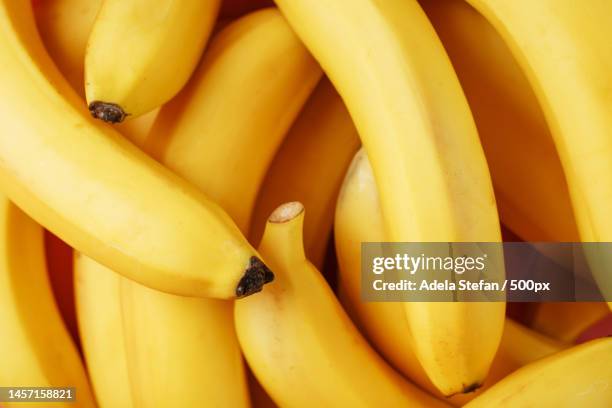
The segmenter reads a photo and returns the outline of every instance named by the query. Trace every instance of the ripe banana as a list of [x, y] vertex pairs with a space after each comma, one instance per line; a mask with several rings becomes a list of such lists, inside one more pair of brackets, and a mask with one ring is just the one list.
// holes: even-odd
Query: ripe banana
[[307, 259], [319, 270], [322, 266], [332, 227], [336, 198], [346, 170], [360, 143], [355, 127], [341, 99], [326, 77], [319, 84], [291, 129], [272, 163], [264, 181], [255, 207], [251, 231], [251, 242], [260, 242], [268, 215], [283, 202], [298, 201], [302, 203], [310, 216], [305, 220], [304, 231], [304, 242]]
[[612, 353], [612, 338], [606, 338], [585, 343], [574, 347], [527, 365], [505, 378], [468, 404], [466, 407], [526, 407], [530, 406], [547, 407], [609, 407], [612, 400], [612, 365], [609, 360]]
[[[89, 386], [86, 374], [77, 350], [68, 333], [55, 303], [47, 275], [44, 256], [43, 229], [4, 197], [0, 197], [0, 256], [2, 263], [0, 270], [0, 324], [2, 328], [0, 339], [0, 385], [12, 387], [76, 387], [75, 396], [80, 407], [96, 407], [95, 402]], [[56, 406], [74, 406], [74, 402], [67, 402]], [[14, 403], [7, 406], [22, 406], [24, 403]]]
[[0, 160], [3, 164], [0, 170], [0, 184], [6, 194], [31, 216], [76, 249], [132, 279], [160, 290], [184, 295], [229, 298], [247, 295], [259, 290], [271, 276], [254, 251], [228, 216], [193, 187], [149, 158], [111, 129], [94, 124], [81, 107], [81, 102], [57, 70], [46, 53], [38, 36], [29, 2], [18, 2], [3, 0], [0, 5], [0, 59], [5, 62], [0, 82]]
[[249, 227], [252, 208], [266, 171], [285, 135], [321, 76], [322, 70], [299, 41], [277, 9], [269, 8], [249, 14], [220, 32], [208, 49], [201, 66], [186, 89], [161, 111], [145, 143], [144, 149], [176, 173], [197, 186], [229, 213], [243, 231]]
[[[322, 74], [320, 69], [277, 10], [267, 9], [246, 16], [230, 24], [215, 37], [193, 79], [175, 100], [163, 107], [146, 142], [145, 149], [223, 206], [243, 230], [247, 231], [254, 201], [266, 170], [285, 134]], [[233, 303], [207, 299], [184, 298], [155, 291], [121, 278], [121, 300], [128, 368], [134, 405], [140, 407], [164, 407], [176, 405], [187, 407], [210, 406], [246, 407], [250, 404], [242, 359], [233, 323]]]
[[[68, 80], [75, 91], [84, 99], [85, 95], [84, 72], [84, 64], [87, 42], [98, 12], [103, 0], [44, 0], [34, 7], [36, 22], [44, 44], [51, 57], [64, 76]], [[148, 133], [158, 111], [157, 109], [137, 118], [117, 124], [117, 128], [121, 134], [138, 145], [142, 144], [142, 137]]]
[[[380, 191], [381, 206], [389, 239], [396, 241], [499, 241], [501, 237], [494, 196], [484, 156], [469, 108], [452, 67], [434, 30], [416, 0], [392, 0], [381, 2], [370, 0], [314, 2], [306, 0], [277, 0], [278, 5], [300, 37], [321, 65], [345, 101], [371, 160]], [[427, 303], [407, 302], [405, 306], [410, 328], [414, 333], [412, 344], [416, 355], [434, 384], [446, 395], [473, 390], [483, 382], [501, 338], [505, 305], [501, 303]]]
[[103, 0], [44, 0], [34, 8], [37, 25], [42, 39], [48, 52], [59, 69], [76, 92], [84, 98], [85, 94], [84, 81], [84, 64], [87, 41]]
[[545, 118], [527, 79], [506, 45], [488, 21], [463, 0], [420, 0], [442, 41], [456, 71], [473, 113], [491, 173], [501, 219], [504, 224], [523, 239], [529, 241], [561, 241], [574, 242], [579, 239], [571, 206], [566, 180]]
[[[339, 291], [342, 302], [356, 324], [387, 361], [422, 388], [435, 395], [442, 396], [428, 379], [410, 346], [410, 334], [401, 303], [383, 302], [363, 302], [360, 297], [360, 287], [361, 275], [360, 254], [362, 242], [382, 242], [386, 240], [376, 185], [368, 159], [364, 152], [360, 151], [355, 157], [343, 185], [338, 201], [335, 220], [335, 241], [339, 264]], [[485, 381], [483, 388], [490, 386], [509, 373], [529, 362], [561, 350], [562, 345], [512, 321], [507, 319], [504, 328], [503, 336], [489, 375]], [[482, 391], [478, 389], [476, 393], [456, 395], [447, 400], [454, 405], [461, 406]]]
[[[576, 7], [576, 3], [570, 0], [544, 0], [540, 1], [520, 0], [509, 2], [501, 0], [467, 0], [487, 18], [505, 40], [529, 79], [547, 119], [566, 177], [581, 240], [587, 242], [607, 242], [612, 240], [612, 221], [610, 205], [612, 194], [612, 154], [612, 105], [609, 91], [612, 87], [612, 78], [609, 74], [612, 66], [612, 49], [609, 45], [610, 30], [609, 17], [612, 13], [612, 2], [597, 0], [589, 0]], [[612, 287], [612, 279], [607, 268], [595, 268], [594, 272], [604, 290]]]
[[355, 328], [321, 275], [306, 259], [302, 236], [304, 209], [300, 203], [292, 202], [277, 208], [269, 218], [260, 248], [278, 272], [277, 281], [253, 301], [246, 299], [235, 304], [235, 315], [238, 337], [244, 353], [256, 376], [278, 405], [292, 407], [317, 405], [332, 406], [420, 406], [424, 407], [447, 406], [405, 380], [381, 359]]
[[121, 305], [125, 348], [133, 406], [140, 407], [248, 407], [249, 398], [242, 358], [233, 325], [231, 302], [212, 299], [187, 298], [161, 293], [121, 278]]
[[213, 27], [221, 0], [157, 0], [153, 6], [148, 0], [104, 0], [89, 38], [85, 60], [85, 88], [88, 105], [93, 117], [112, 123], [122, 122], [126, 116], [137, 117], [160, 106], [177, 94], [186, 83], [196, 67]]
[[88, 372], [99, 406], [103, 408], [130, 408], [135, 406], [132, 397], [130, 386], [130, 377], [128, 372], [126, 348], [122, 325], [122, 312], [119, 294], [120, 290], [120, 281], [118, 275], [111, 273], [105, 268], [90, 258], [75, 252], [74, 262], [75, 274], [75, 296], [79, 331]]

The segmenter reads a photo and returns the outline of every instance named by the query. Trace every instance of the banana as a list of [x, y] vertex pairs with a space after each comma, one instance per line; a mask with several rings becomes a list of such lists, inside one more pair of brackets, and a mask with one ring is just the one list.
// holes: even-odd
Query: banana
[[[371, 160], [380, 193], [382, 211], [389, 239], [396, 241], [501, 241], [501, 236], [494, 196], [485, 159], [470, 111], [456, 76], [442, 46], [426, 16], [415, 0], [391, 0], [383, 2], [370, 0], [314, 2], [306, 0], [277, 0], [280, 9], [331, 80], [345, 102]], [[419, 360], [434, 384], [446, 395], [474, 390], [483, 382], [499, 344], [503, 328], [505, 304], [501, 303], [426, 303], [408, 302], [405, 306], [410, 328], [416, 335], [412, 337], [412, 345]]]
[[5, 0], [0, 3], [0, 59], [5, 62], [0, 80], [0, 162], [0, 185], [6, 194], [29, 215], [73, 247], [118, 272], [145, 285], [176, 294], [225, 298], [248, 295], [259, 290], [272, 276], [227, 214], [192, 186], [145, 155], [109, 127], [96, 125], [81, 106], [80, 100], [49, 59], [38, 36], [29, 2], [16, 2]]
[[[144, 147], [149, 152], [223, 206], [246, 234], [256, 195], [268, 167], [285, 134], [323, 73], [276, 9], [266, 9], [248, 15], [230, 24], [215, 37], [192, 81], [175, 99], [162, 108]], [[185, 298], [155, 291], [125, 279], [116, 278], [121, 281], [120, 299], [129, 378], [135, 407], [200, 406], [249, 407], [249, 398], [242, 359], [233, 323], [233, 306], [231, 302], [208, 299]]]
[[161, 293], [133, 283], [126, 279], [118, 279], [121, 284], [121, 306], [127, 368], [130, 379], [130, 390], [135, 407], [166, 407], [170, 406], [191, 407], [249, 407], [249, 397], [243, 363], [234, 329], [231, 302], [209, 299], [187, 298]]
[[[546, 117], [566, 178], [581, 240], [585, 242], [607, 242], [612, 240], [612, 221], [609, 202], [612, 195], [612, 155], [612, 107], [609, 90], [612, 86], [612, 78], [609, 74], [612, 66], [612, 49], [609, 45], [610, 27], [608, 16], [612, 15], [612, 3], [598, 0], [589, 0], [579, 7], [572, 0], [544, 0], [536, 2], [521, 0], [509, 2], [498, 0], [467, 0], [486, 17], [502, 36], [525, 73], [534, 90]], [[602, 289], [610, 291], [612, 284], [607, 268], [595, 268], [594, 272]]]
[[229, 213], [243, 231], [249, 228], [252, 209], [267, 169], [284, 137], [322, 75], [321, 69], [299, 41], [277, 9], [269, 8], [249, 14], [220, 32], [208, 49], [201, 66], [186, 89], [161, 110], [145, 143], [144, 150], [176, 173], [197, 186]]
[[278, 272], [277, 280], [253, 302], [248, 299], [235, 303], [235, 319], [238, 336], [244, 354], [258, 379], [277, 404], [294, 407], [318, 404], [326, 406], [357, 406], [361, 407], [388, 406], [434, 407], [447, 405], [425, 393], [401, 377], [377, 355], [355, 328], [321, 275], [305, 258], [302, 235], [304, 208], [299, 202], [292, 202], [281, 206], [271, 214], [259, 248]]
[[[45, 265], [43, 237], [43, 229], [4, 197], [0, 197], [0, 254], [2, 261], [0, 272], [0, 323], [2, 327], [2, 334], [0, 338], [0, 385], [12, 387], [75, 387], [75, 396], [79, 407], [96, 407], [95, 402], [89, 386], [86, 374], [77, 350], [66, 329], [54, 300]], [[66, 402], [56, 406], [68, 407], [75, 406], [75, 402]], [[11, 403], [6, 406], [24, 406], [23, 403]], [[33, 403], [27, 406], [41, 405]]]
[[134, 407], [130, 386], [125, 339], [122, 328], [122, 312], [120, 298], [120, 281], [118, 277], [90, 258], [75, 252], [74, 260], [75, 276], [75, 296], [79, 331], [88, 372], [99, 406], [103, 408], [127, 408]]
[[564, 173], [547, 124], [535, 95], [527, 79], [506, 45], [488, 21], [463, 0], [420, 0], [442, 41], [456, 71], [471, 108], [490, 169], [501, 219], [504, 224], [523, 239], [529, 241], [561, 241], [574, 242], [579, 239]]
[[505, 378], [468, 404], [465, 407], [525, 407], [529, 406], [548, 407], [609, 407], [612, 400], [612, 366], [609, 359], [612, 354], [612, 339], [606, 338], [585, 343], [574, 347], [527, 365]]
[[350, 117], [341, 99], [326, 77], [319, 84], [291, 129], [269, 168], [255, 207], [251, 230], [251, 242], [260, 242], [268, 215], [281, 204], [292, 200], [302, 202], [309, 214], [304, 226], [304, 243], [307, 257], [319, 270], [322, 266], [333, 223], [333, 216], [336, 198], [346, 170], [359, 145], [358, 135]]
[[[84, 64], [87, 42], [98, 12], [103, 0], [45, 0], [34, 8], [37, 26], [46, 49], [57, 66], [76, 92], [84, 99], [85, 95], [84, 78]], [[116, 125], [121, 134], [138, 145], [142, 144], [143, 137], [148, 133], [159, 110], [156, 109], [139, 117]]]
[[[362, 242], [384, 242], [386, 239], [376, 185], [366, 153], [361, 150], [355, 157], [348, 172], [339, 197], [335, 219], [335, 241], [339, 264], [339, 294], [343, 304], [351, 317], [368, 339], [387, 361], [422, 388], [435, 395], [442, 397], [441, 393], [435, 388], [423, 370], [410, 346], [410, 333], [401, 303], [385, 302], [362, 302], [360, 289], [361, 275], [360, 254]], [[506, 318], [502, 340], [489, 374], [482, 388], [473, 393], [456, 395], [447, 400], [453, 405], [461, 406], [506, 375], [525, 364], [563, 349], [563, 345], [514, 322]]]
[[537, 331], [563, 342], [568, 343], [573, 343], [579, 336], [582, 332], [608, 314], [609, 310], [605, 303], [594, 302], [590, 303], [550, 302], [552, 303], [542, 303], [538, 305], [530, 321], [530, 326]]
[[103, 0], [43, 0], [34, 8], [36, 21], [41, 37], [48, 52], [59, 69], [76, 92], [84, 98], [85, 94], [84, 81], [84, 64], [87, 41]]
[[91, 114], [96, 118], [112, 123], [122, 122], [128, 116], [137, 117], [160, 106], [176, 95], [187, 82], [196, 67], [213, 27], [219, 8], [220, 0], [158, 0], [153, 7], [148, 0], [105, 0], [98, 14], [89, 38], [85, 58], [85, 83], [86, 97]]

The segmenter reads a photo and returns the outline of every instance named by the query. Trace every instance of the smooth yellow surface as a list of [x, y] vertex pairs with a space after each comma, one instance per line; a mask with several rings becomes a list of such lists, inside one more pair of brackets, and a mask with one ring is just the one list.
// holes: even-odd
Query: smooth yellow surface
[[298, 118], [292, 127], [274, 159], [263, 183], [254, 212], [251, 231], [251, 242], [256, 243], [260, 241], [268, 217], [273, 210], [282, 203], [290, 201], [301, 201], [309, 215], [304, 224], [304, 243], [307, 258], [318, 268], [322, 268], [332, 228], [336, 199], [346, 170], [360, 144], [357, 132], [343, 102], [327, 78], [324, 78], [317, 87]]
[[295, 35], [277, 9], [269, 8], [249, 14], [222, 30], [211, 43], [201, 64], [188, 86], [170, 103], [163, 107], [145, 143], [145, 149], [169, 168], [198, 187], [228, 212], [243, 232], [250, 226], [250, 213], [266, 171], [285, 135], [321, 76], [321, 69]]
[[98, 14], [88, 42], [85, 63], [86, 90], [87, 102], [99, 101], [117, 104], [131, 117], [137, 117], [162, 105], [178, 93], [188, 80], [196, 67], [212, 30], [221, 0], [156, 0], [153, 4], [148, 0], [105, 0]]
[[121, 278], [121, 295], [120, 299], [123, 322], [123, 332], [132, 396], [135, 407], [249, 407], [249, 398], [242, 358], [234, 330], [231, 302], [209, 299], [187, 298], [161, 293]]
[[235, 313], [237, 332], [243, 352], [258, 379], [277, 404], [284, 407], [310, 407], [314, 405], [341, 407], [371, 407], [388, 406], [433, 407], [445, 405], [402, 378], [371, 348], [352, 323], [319, 272], [305, 258], [302, 235], [304, 216], [303, 207], [298, 203], [284, 213], [284, 221], [268, 222], [260, 248], [277, 272], [277, 279], [261, 295], [236, 302]]
[[612, 353], [612, 338], [605, 338], [584, 343], [525, 366], [502, 380], [466, 406], [471, 408], [478, 407], [549, 407], [568, 408], [577, 407], [608, 408], [612, 399], [612, 365], [609, 360]]
[[[338, 278], [340, 296], [343, 304], [354, 321], [382, 356], [407, 377], [424, 389], [435, 395], [441, 395], [428, 378], [418, 361], [411, 347], [410, 330], [401, 303], [387, 302], [365, 302], [361, 300], [361, 273], [361, 242], [382, 242], [386, 240], [376, 185], [367, 156], [362, 151], [357, 154], [344, 182], [338, 202], [335, 219], [335, 240], [340, 270]], [[516, 323], [506, 318], [503, 336], [489, 374], [484, 382], [483, 388], [487, 388], [511, 372], [532, 361], [561, 350], [563, 345]], [[447, 400], [454, 405], [461, 406], [483, 391], [479, 390], [475, 393], [455, 395]], [[475, 341], [486, 342], [485, 338]]]
[[[587, 242], [612, 242], [612, 179], [608, 177], [612, 172], [612, 108], [610, 93], [612, 86], [612, 48], [609, 41], [611, 29], [609, 18], [612, 13], [612, 3], [604, 0], [589, 0], [578, 4], [571, 0], [517, 0], [509, 2], [502, 0], [467, 0], [490, 21], [504, 39], [527, 76], [544, 112], [565, 173], [581, 240]], [[601, 288], [608, 289], [612, 286], [612, 276], [607, 268], [593, 270]]]
[[76, 249], [129, 278], [165, 291], [187, 295], [231, 298], [251, 256], [256, 255], [232, 221], [220, 208], [187, 183], [147, 157], [110, 128], [93, 122], [80, 100], [56, 69], [43, 48], [37, 33], [29, 3], [7, 1], [0, 3], [0, 59], [5, 62], [0, 82], [3, 94], [0, 105], [0, 185], [6, 194], [32, 217]]
[[[485, 159], [467, 102], [441, 42], [416, 0], [391, 0], [383, 2], [368, 0], [314, 2], [307, 0], [276, 0], [279, 7], [297, 33], [322, 66], [346, 104], [370, 158], [380, 192], [381, 207], [389, 240], [426, 242], [437, 241], [499, 241], [501, 237], [493, 190]], [[447, 396], [483, 382], [502, 335], [505, 305], [501, 303], [412, 303], [405, 304], [409, 325], [418, 336], [413, 336], [413, 349], [433, 383]], [[489, 339], [476, 349], [474, 339]]]
[[75, 302], [81, 343], [89, 377], [97, 400], [100, 407], [130, 408], [135, 406], [132, 400], [127, 362], [126, 348], [122, 324], [122, 312], [120, 298], [120, 277], [106, 268], [80, 253], [75, 252], [74, 265]]
[[[44, 44], [55, 64], [73, 88], [85, 101], [84, 65], [87, 41], [103, 0], [44, 0], [38, 2], [34, 8], [37, 26]], [[149, 131], [156, 117], [158, 110], [154, 110], [137, 118], [115, 125], [122, 135], [140, 146], [144, 137]]]
[[[320, 69], [277, 11], [269, 9], [251, 14], [230, 24], [215, 37], [193, 79], [177, 98], [162, 109], [145, 146], [165, 164], [223, 205], [246, 233], [255, 197], [264, 174], [288, 127], [296, 116], [321, 74]], [[244, 369], [233, 322], [233, 303], [206, 299], [191, 299], [160, 293], [121, 278], [121, 299], [128, 366], [135, 405], [140, 407], [195, 406], [249, 407], [249, 398]]]
[[456, 71], [473, 113], [489, 166], [502, 222], [522, 239], [530, 241], [564, 241], [573, 242], [579, 240], [564, 173], [544, 116], [530, 84], [505, 43], [490, 23], [463, 0], [421, 0], [422, 4], [444, 45]]
[[90, 33], [103, 0], [42, 0], [37, 3], [34, 9], [37, 25], [42, 39], [48, 51], [58, 68], [70, 83], [73, 88], [84, 98], [85, 94], [84, 79], [84, 64], [87, 41]]
[[[0, 387], [75, 387], [78, 407], [92, 407], [96, 406], [80, 356], [65, 326], [54, 299], [46, 270], [42, 228], [2, 196], [0, 200], [0, 354]], [[2, 402], [3, 406], [14, 407], [39, 407], [40, 403], [19, 403], [9, 404]], [[67, 402], [53, 406], [73, 407], [75, 402]]]

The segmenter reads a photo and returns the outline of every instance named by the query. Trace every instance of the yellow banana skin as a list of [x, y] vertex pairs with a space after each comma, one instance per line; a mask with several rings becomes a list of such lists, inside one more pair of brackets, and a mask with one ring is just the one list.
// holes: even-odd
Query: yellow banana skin
[[[320, 69], [277, 10], [267, 9], [246, 16], [230, 24], [215, 37], [192, 81], [178, 97], [163, 108], [145, 147], [166, 164], [224, 206], [242, 229], [247, 231], [255, 197], [266, 170], [285, 133], [321, 76]], [[249, 398], [243, 364], [233, 322], [233, 303], [223, 301], [179, 297], [154, 291], [125, 279], [121, 279], [121, 302], [129, 373], [135, 407], [198, 406], [249, 407]]]
[[[435, 395], [442, 396], [428, 378], [410, 346], [410, 333], [401, 303], [383, 302], [365, 302], [361, 300], [361, 291], [360, 287], [361, 275], [360, 254], [362, 242], [382, 242], [386, 241], [377, 189], [372, 170], [365, 152], [360, 151], [355, 157], [343, 185], [338, 201], [335, 219], [335, 241], [339, 264], [339, 291], [342, 302], [352, 319], [384, 358], [406, 376], [422, 388]], [[501, 343], [483, 387], [474, 393], [456, 395], [448, 399], [452, 405], [461, 406], [511, 372], [532, 361], [562, 350], [564, 345], [535, 332], [506, 318]]]
[[[244, 231], [249, 227], [252, 209], [267, 169], [287, 132], [322, 75], [320, 67], [301, 44], [277, 9], [269, 8], [249, 14], [221, 31], [210, 45], [200, 67], [185, 90], [161, 110], [145, 143], [144, 149], [166, 166], [198, 187], [230, 214], [238, 226]], [[228, 187], [236, 190], [228, 194]], [[264, 52], [261, 44], [267, 44]]]
[[[29, 2], [0, 1], [0, 40], [4, 45], [0, 51], [0, 57], [5, 62], [0, 80], [2, 95], [0, 99], [0, 184], [7, 195], [29, 215], [73, 247], [114, 270], [145, 285], [165, 291], [184, 295], [235, 298], [260, 289], [266, 274], [259, 263], [254, 261], [257, 255], [227, 214], [186, 182], [146, 156], [112, 129], [96, 125], [83, 109], [80, 100], [54, 66], [43, 48], [37, 33]], [[253, 285], [245, 287], [245, 275], [260, 277]]]
[[530, 241], [560, 241], [574, 242], [579, 240], [564, 173], [545, 118], [530, 84], [505, 43], [491, 24], [467, 3], [461, 0], [420, 0], [441, 39], [457, 73], [473, 113], [489, 166], [502, 222], [523, 239]]
[[588, 407], [599, 408], [609, 407], [612, 397], [612, 365], [609, 360], [612, 353], [612, 338], [604, 338], [582, 344], [527, 365], [505, 378], [468, 404], [465, 407], [526, 407], [530, 406], [549, 407]]
[[122, 312], [119, 294], [120, 290], [120, 281], [118, 276], [91, 259], [75, 251], [74, 263], [75, 277], [75, 299], [80, 337], [88, 372], [99, 407], [131, 408], [135, 406], [132, 400], [127, 362], [126, 346], [122, 326]]
[[45, 0], [38, 3], [34, 9], [37, 24], [42, 39], [48, 51], [58, 68], [70, 83], [74, 90], [83, 97], [85, 96], [84, 79], [84, 65], [86, 46], [90, 33], [103, 0]]
[[85, 60], [86, 96], [90, 110], [93, 116], [111, 123], [121, 122], [127, 117], [137, 117], [160, 106], [175, 96], [186, 83], [196, 67], [213, 27], [221, 0], [157, 0], [153, 6], [148, 0], [105, 0], [98, 14], [88, 42]]
[[[416, 1], [392, 0], [381, 2], [370, 0], [314, 2], [303, 0], [276, 0], [278, 6], [327, 74], [347, 105], [371, 162], [380, 190], [381, 207], [389, 239], [396, 241], [497, 241], [501, 239], [495, 201], [486, 163], [469, 107], [441, 43], [423, 11]], [[501, 338], [505, 305], [501, 303], [412, 303], [405, 304], [409, 325], [415, 334], [412, 344], [418, 358], [433, 383], [446, 395], [472, 390], [483, 382]], [[456, 326], [459, 320], [474, 326], [469, 329]], [[483, 337], [488, 342], [475, 347]]]
[[[98, 12], [103, 0], [46, 0], [38, 3], [34, 9], [37, 25], [43, 42], [49, 54], [58, 68], [76, 92], [85, 100], [84, 64], [87, 42]], [[116, 125], [121, 134], [140, 146], [144, 137], [149, 131], [157, 114], [157, 109], [139, 117]]]
[[343, 102], [327, 78], [323, 78], [319, 83], [300, 115], [292, 127], [274, 159], [263, 183], [254, 212], [251, 230], [251, 242], [259, 242], [261, 238], [269, 214], [282, 203], [294, 200], [303, 203], [309, 215], [304, 224], [304, 244], [307, 257], [317, 269], [322, 267], [332, 226], [336, 200], [345, 172], [360, 144], [357, 132]]
[[[510, 48], [529, 79], [547, 119], [566, 177], [581, 240], [585, 242], [612, 242], [612, 221], [609, 202], [612, 197], [612, 181], [607, 177], [601, 177], [612, 173], [612, 105], [609, 91], [612, 87], [612, 78], [609, 74], [612, 67], [612, 49], [609, 45], [610, 30], [609, 17], [612, 13], [612, 3], [598, 0], [588, 0], [580, 8], [571, 0], [546, 0], [535, 2], [524, 0], [508, 2], [497, 0], [467, 0], [485, 16], [498, 31]], [[608, 289], [612, 283], [608, 269], [594, 271], [601, 288]]]
[[[55, 303], [46, 270], [43, 240], [43, 229], [15, 206], [3, 195], [0, 199], [0, 256], [1, 260], [0, 277], [0, 323], [2, 327], [2, 334], [0, 338], [0, 385], [7, 387], [75, 387], [78, 407], [97, 407], [89, 386], [86, 373], [76, 348], [66, 329]], [[4, 407], [40, 406], [40, 403], [3, 403]], [[65, 402], [53, 406], [70, 407], [74, 406], [75, 402]]]
[[235, 318], [238, 336], [246, 358], [258, 379], [277, 404], [284, 407], [306, 407], [314, 405], [364, 407], [387, 406], [436, 407], [445, 405], [402, 378], [375, 353], [355, 328], [321, 275], [305, 258], [302, 236], [304, 209], [300, 203], [292, 202], [279, 207], [270, 217], [259, 248], [279, 272], [275, 283], [254, 302], [246, 299], [235, 304]]
[[193, 407], [249, 407], [249, 398], [242, 358], [234, 331], [231, 302], [209, 299], [187, 298], [161, 293], [134, 283], [126, 279], [121, 279], [121, 303], [125, 344], [132, 397], [135, 407], [166, 407], [170, 406]]

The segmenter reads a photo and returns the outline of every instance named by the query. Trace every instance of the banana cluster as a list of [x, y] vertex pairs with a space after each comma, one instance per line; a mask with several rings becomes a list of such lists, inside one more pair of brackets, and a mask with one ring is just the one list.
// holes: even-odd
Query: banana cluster
[[[612, 337], [576, 344], [586, 331], [610, 317], [606, 303], [507, 304], [500, 302], [365, 302], [361, 297], [361, 243], [366, 242], [502, 242], [502, 230], [526, 241], [612, 241], [612, 101], [611, 1], [599, 0], [409, 0], [152, 0], [0, 0], [0, 388], [72, 387], [76, 400], [48, 402], [1, 400], [0, 406], [51, 406], [120, 408], [279, 407], [607, 407], [612, 406]], [[595, 270], [599, 284], [610, 286], [609, 271]]]

